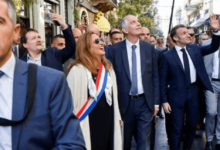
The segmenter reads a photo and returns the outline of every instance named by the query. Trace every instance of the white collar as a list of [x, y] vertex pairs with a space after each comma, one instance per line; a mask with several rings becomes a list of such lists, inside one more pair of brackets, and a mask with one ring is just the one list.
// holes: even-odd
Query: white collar
[[131, 43], [127, 38], [126, 41], [126, 45], [131, 48], [133, 45], [136, 45], [136, 48], [140, 47], [139, 46], [139, 38], [138, 40], [135, 44]]
[[10, 57], [7, 61], [0, 69], [3, 73], [4, 71], [4, 74], [8, 76], [9, 78], [13, 79], [14, 78], [14, 74], [15, 62], [15, 57], [13, 53], [14, 52], [11, 52], [11, 56]]
[[175, 44], [175, 48], [177, 52], [180, 51], [181, 51], [181, 49], [185, 48], [184, 49], [186, 50], [186, 46], [184, 46], [183, 48], [181, 47], [180, 47], [176, 45]]
[[27, 61], [28, 59], [32, 60], [37, 61], [41, 59], [42, 52], [41, 54], [40, 54], [38, 58], [34, 59], [29, 55], [29, 52], [27, 55]]

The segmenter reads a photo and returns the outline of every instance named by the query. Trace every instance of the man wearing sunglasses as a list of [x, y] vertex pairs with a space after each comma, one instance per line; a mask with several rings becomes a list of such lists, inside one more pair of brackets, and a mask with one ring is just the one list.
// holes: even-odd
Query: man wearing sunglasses
[[190, 35], [189, 39], [190, 37], [190, 42], [191, 44], [195, 42], [195, 33], [193, 27], [188, 26], [187, 29], [189, 35]]
[[[194, 136], [195, 131], [198, 118], [199, 108], [199, 92], [200, 88], [208, 90], [213, 91], [210, 81], [203, 62], [203, 56], [207, 55], [216, 51], [217, 51], [220, 44], [220, 38], [219, 33], [213, 34], [212, 39], [213, 39], [211, 44], [207, 46], [199, 46], [196, 44], [190, 44], [190, 37], [189, 33], [184, 25], [177, 25], [171, 30], [170, 35], [175, 44], [173, 48], [162, 55], [161, 63], [160, 76], [160, 95], [164, 110], [166, 113], [170, 114], [171, 121], [170, 142], [170, 150], [180, 150], [181, 136], [184, 118], [186, 113], [186, 138], [184, 142], [184, 150], [190, 150], [193, 142]], [[210, 17], [210, 25], [214, 32], [219, 32], [220, 28], [220, 24], [215, 14]]]

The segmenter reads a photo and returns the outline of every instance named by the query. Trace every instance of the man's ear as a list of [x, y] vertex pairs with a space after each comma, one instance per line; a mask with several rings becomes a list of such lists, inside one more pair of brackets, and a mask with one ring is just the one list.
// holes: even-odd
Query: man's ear
[[17, 43], [18, 39], [20, 39], [20, 31], [21, 29], [20, 24], [15, 24], [14, 28], [13, 29], [13, 43]]
[[122, 32], [126, 34], [128, 33], [128, 32], [127, 28], [122, 28]]
[[173, 38], [175, 41], [178, 41], [179, 38], [175, 35]]

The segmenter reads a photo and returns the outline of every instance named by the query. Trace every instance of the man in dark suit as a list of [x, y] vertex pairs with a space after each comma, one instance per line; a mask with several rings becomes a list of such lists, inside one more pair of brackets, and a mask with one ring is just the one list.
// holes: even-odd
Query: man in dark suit
[[110, 29], [112, 30], [109, 31], [109, 35], [111, 44], [110, 45], [106, 45], [104, 46], [105, 52], [105, 56], [108, 57], [109, 50], [109, 46], [110, 47], [114, 44], [119, 42], [123, 40], [123, 36], [121, 32], [118, 28], [114, 27]]
[[[160, 84], [161, 100], [163, 104], [163, 107], [166, 113], [170, 113], [171, 117], [171, 125], [170, 146], [171, 150], [180, 150], [180, 140], [183, 123], [184, 115], [186, 112], [186, 139], [184, 143], [184, 150], [189, 150], [192, 144], [197, 121], [198, 117], [199, 95], [199, 87], [203, 87], [208, 90], [213, 91], [213, 90], [206, 72], [202, 57], [211, 53], [217, 50], [219, 46], [220, 36], [213, 35], [213, 40], [210, 46], [199, 47], [199, 46], [195, 44], [190, 44], [190, 36], [187, 31], [187, 28], [183, 25], [176, 25], [171, 31], [170, 35], [175, 44], [174, 48], [173, 48], [162, 55], [160, 74]], [[219, 31], [219, 21], [217, 20], [215, 15], [210, 17], [211, 22], [211, 26], [215, 31]]]
[[[47, 150], [45, 149], [86, 150], [78, 119], [74, 116], [72, 103], [71, 94], [63, 73], [46, 67], [36, 66], [36, 73], [30, 72], [29, 67], [27, 63], [16, 58], [12, 52], [12, 43], [19, 35], [20, 29], [20, 25], [16, 23], [16, 13], [14, 3], [10, 0], [0, 0], [0, 20], [2, 21], [0, 25], [0, 102], [0, 134], [1, 132], [0, 141], [0, 149], [15, 150]], [[35, 90], [32, 91], [30, 95], [29, 89], [32, 89], [30, 85], [33, 85]], [[32, 74], [30, 78], [28, 76]], [[36, 80], [31, 80], [36, 78]]]
[[21, 58], [22, 60], [27, 62], [28, 63], [34, 63], [41, 66], [45, 66], [62, 71], [63, 71], [63, 67], [62, 64], [66, 62], [69, 58], [71, 58], [74, 53], [75, 49], [75, 42], [72, 31], [71, 30], [71, 26], [68, 26], [63, 20], [60, 15], [56, 14], [51, 14], [51, 20], [54, 21], [58, 21], [61, 26], [64, 35], [66, 46], [61, 51], [54, 47], [50, 48], [49, 48], [43, 51], [41, 38], [37, 31], [35, 29], [31, 29], [27, 30], [22, 39], [23, 39], [23, 46], [27, 49], [28, 53], [28, 54]]
[[139, 40], [139, 36], [142, 32], [142, 28], [136, 16], [128, 15], [121, 20], [120, 26], [123, 32], [127, 39], [113, 45], [109, 49], [109, 58], [113, 65], [116, 75], [117, 79], [118, 93], [119, 106], [123, 121], [124, 121], [124, 150], [130, 150], [132, 137], [136, 133], [137, 135], [137, 150], [150, 150], [150, 139], [151, 125], [153, 117], [158, 112], [159, 98], [159, 87], [157, 65], [157, 59], [156, 59], [154, 46], [145, 41]]

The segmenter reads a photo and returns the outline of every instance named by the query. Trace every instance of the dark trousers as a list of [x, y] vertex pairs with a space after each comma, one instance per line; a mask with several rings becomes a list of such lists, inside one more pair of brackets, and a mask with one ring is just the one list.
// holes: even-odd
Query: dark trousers
[[170, 145], [171, 137], [171, 128], [172, 124], [171, 123], [172, 119], [171, 121], [171, 114], [169, 114], [165, 113], [165, 123], [167, 136], [168, 142], [167, 140], [168, 144], [169, 145]]
[[141, 97], [136, 99], [129, 99], [129, 105], [127, 110], [125, 114], [122, 115], [122, 118], [124, 122], [124, 150], [130, 150], [131, 148], [131, 144], [132, 136], [135, 135], [137, 144], [136, 150], [150, 150], [150, 141], [151, 125], [153, 117], [153, 113], [149, 108], [147, 104], [146, 100], [144, 96]]
[[194, 135], [198, 118], [198, 114], [199, 108], [198, 110], [199, 105], [199, 101], [198, 97], [199, 91], [198, 87], [195, 85], [194, 86], [190, 86], [187, 90], [187, 98], [185, 101], [185, 105], [181, 107], [177, 107], [171, 106], [172, 111], [171, 112], [171, 125], [170, 146], [171, 150], [179, 150], [180, 148], [180, 141], [182, 129], [183, 128], [184, 114], [186, 114], [186, 130], [185, 132], [186, 138], [184, 142], [184, 149], [189, 149], [191, 148], [194, 137]]

